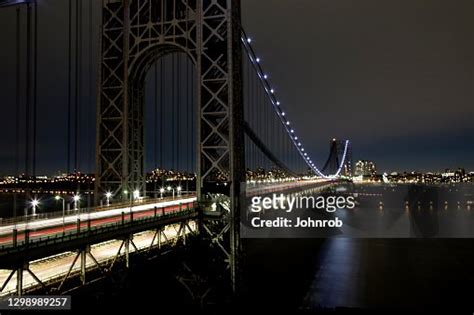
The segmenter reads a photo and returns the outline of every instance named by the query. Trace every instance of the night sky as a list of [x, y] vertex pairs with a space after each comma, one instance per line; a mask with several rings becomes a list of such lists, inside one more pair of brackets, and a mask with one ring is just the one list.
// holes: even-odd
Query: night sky
[[[377, 163], [379, 171], [428, 170], [436, 171], [461, 166], [474, 171], [474, 5], [474, 1], [418, 0], [389, 1], [371, 0], [242, 0], [243, 23], [288, 115], [314, 161], [320, 166], [327, 157], [330, 138], [348, 138], [353, 142], [354, 159], [370, 159]], [[66, 135], [67, 47], [66, 0], [42, 0], [40, 6], [38, 125], [38, 173], [52, 173], [66, 168], [65, 153]], [[15, 169], [15, 119], [15, 81], [14, 8], [0, 11], [0, 37], [2, 44], [0, 51], [0, 101], [1, 107], [0, 174], [12, 173]], [[92, 39], [92, 61], [89, 60], [88, 26], [84, 25], [83, 75], [80, 122], [81, 131], [80, 144], [81, 169], [88, 171], [94, 168], [95, 78], [97, 49], [96, 40]], [[96, 13], [93, 17], [94, 33], [98, 18]], [[84, 13], [88, 12], [88, 1], [84, 1]], [[59, 30], [54, 30], [54, 25], [60, 25]]]

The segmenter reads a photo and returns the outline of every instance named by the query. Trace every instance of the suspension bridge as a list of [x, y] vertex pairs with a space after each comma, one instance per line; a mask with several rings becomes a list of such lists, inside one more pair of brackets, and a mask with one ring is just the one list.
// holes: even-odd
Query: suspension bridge
[[[52, 8], [43, 1], [0, 0], [0, 11], [13, 22], [15, 93], [12, 100], [16, 109], [15, 129], [15, 172], [35, 181], [38, 169], [38, 132], [41, 122], [37, 117], [42, 112], [38, 84], [49, 75], [38, 71], [42, 18], [47, 19], [49, 9], [66, 15], [65, 24], [56, 26], [66, 30], [65, 63], [60, 65], [65, 74], [64, 90], [64, 129], [56, 132], [66, 136], [63, 162], [68, 172], [89, 168], [95, 172], [94, 204], [82, 209], [78, 207], [71, 211], [37, 213], [3, 220], [0, 227], [0, 287], [0, 294], [23, 294], [37, 288], [63, 290], [71, 277], [77, 276], [82, 284], [86, 284], [86, 272], [107, 273], [120, 258], [128, 267], [131, 254], [163, 249], [185, 241], [191, 235], [207, 240], [220, 252], [233, 291], [239, 287], [240, 236], [240, 212], [246, 196], [326, 184], [344, 177], [352, 177], [351, 143], [347, 140], [331, 140], [328, 160], [319, 169], [285, 109], [291, 107], [279, 99], [263, 63], [242, 26], [239, 0], [143, 0], [63, 1], [60, 8]], [[195, 191], [163, 197], [164, 178], [148, 180], [146, 174], [152, 170], [173, 169], [195, 174]], [[102, 205], [106, 196], [107, 206]]]

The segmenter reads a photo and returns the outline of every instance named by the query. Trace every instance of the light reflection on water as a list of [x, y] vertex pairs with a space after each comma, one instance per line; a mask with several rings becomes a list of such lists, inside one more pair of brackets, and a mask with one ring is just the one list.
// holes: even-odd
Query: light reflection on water
[[[470, 205], [473, 188], [470, 184], [452, 189], [403, 186], [392, 188], [388, 191], [386, 187], [359, 187], [359, 191], [373, 193], [379, 191], [382, 195], [369, 196], [366, 200], [362, 197], [360, 206], [353, 212], [344, 211], [339, 214], [340, 218], [352, 222], [352, 227], [361, 228], [353, 220], [363, 212], [371, 212], [372, 221], [370, 225], [381, 230], [395, 226], [397, 222], [404, 221], [409, 224], [409, 238], [392, 239], [388, 238], [330, 238], [325, 240], [318, 254], [317, 269], [311, 286], [305, 298], [303, 307], [310, 310], [341, 307], [369, 309], [380, 307], [387, 309], [403, 308], [434, 309], [439, 308], [473, 310], [474, 306], [468, 290], [474, 278], [474, 239], [468, 238], [474, 235], [473, 224], [474, 220]], [[463, 238], [443, 238], [447, 235], [461, 235]], [[383, 219], [392, 216], [390, 220]]]

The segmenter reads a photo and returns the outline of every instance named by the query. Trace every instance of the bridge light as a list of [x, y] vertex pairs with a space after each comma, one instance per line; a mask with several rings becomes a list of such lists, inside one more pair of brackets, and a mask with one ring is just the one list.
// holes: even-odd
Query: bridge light
[[31, 202], [32, 207], [37, 207], [39, 205], [39, 201], [37, 199], [33, 199]]
[[284, 116], [286, 115], [285, 112], [282, 112], [281, 115]]
[[299, 143], [298, 142], [298, 146], [301, 146], [303, 144]]
[[274, 89], [272, 89], [269, 91], [273, 94], [274, 93]]
[[296, 136], [293, 138], [296, 140], [298, 140], [298, 137]]
[[263, 76], [265, 80], [266, 78], [267, 80], [268, 76], [266, 74]]
[[280, 102], [278, 101], [275, 103], [279, 106], [280, 106]]
[[160, 188], [160, 193], [164, 193], [165, 191], [165, 189], [164, 188]]
[[294, 130], [292, 128], [290, 132], [293, 133], [294, 133]]
[[73, 197], [73, 201], [76, 202], [77, 202], [81, 199], [80, 195], [74, 195]]
[[182, 189], [182, 187], [180, 186], [179, 187], [178, 185], [177, 190], [179, 193]]
[[260, 62], [260, 58], [256, 58], [256, 62], [259, 63]]
[[169, 185], [167, 188], [168, 191], [171, 191], [172, 189], [171, 185], [170, 187]]
[[62, 198], [58, 195], [54, 197], [56, 201], [58, 201]]
[[304, 156], [307, 156], [307, 153], [304, 153]]
[[287, 120], [286, 125], [290, 125], [290, 122], [288, 121]]
[[252, 41], [252, 39], [251, 38], [247, 38], [247, 42], [250, 44]]
[[110, 192], [108, 192], [105, 194], [106, 198], [111, 198], [112, 197], [112, 193]]

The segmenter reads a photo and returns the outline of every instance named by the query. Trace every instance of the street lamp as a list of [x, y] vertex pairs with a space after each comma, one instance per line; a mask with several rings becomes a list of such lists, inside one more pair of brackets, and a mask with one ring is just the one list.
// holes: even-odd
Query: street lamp
[[170, 186], [167, 187], [167, 189], [169, 193], [172, 189], [172, 196], [174, 200], [174, 196], [175, 192], [174, 188], [173, 188]]
[[62, 208], [63, 224], [63, 230], [64, 232], [65, 220], [65, 199], [58, 195], [54, 197], [56, 201], [62, 200]]
[[140, 194], [139, 190], [135, 190], [133, 193], [133, 197], [135, 201], [136, 200], [139, 199], [140, 195]]
[[36, 209], [39, 204], [39, 201], [37, 199], [33, 199], [31, 202], [32, 208], [32, 213], [34, 217], [36, 214]]
[[74, 210], [78, 210], [78, 204], [81, 198], [80, 195], [75, 195], [73, 196], [74, 206]]
[[164, 188], [160, 188], [160, 199], [163, 199], [163, 194], [165, 191], [165, 189]]
[[105, 194], [106, 198], [106, 203], [107, 207], [110, 206], [110, 198], [112, 197], [112, 193], [110, 192], [108, 192]]
[[182, 196], [181, 195], [182, 187], [180, 186], [177, 187], [178, 197]]

